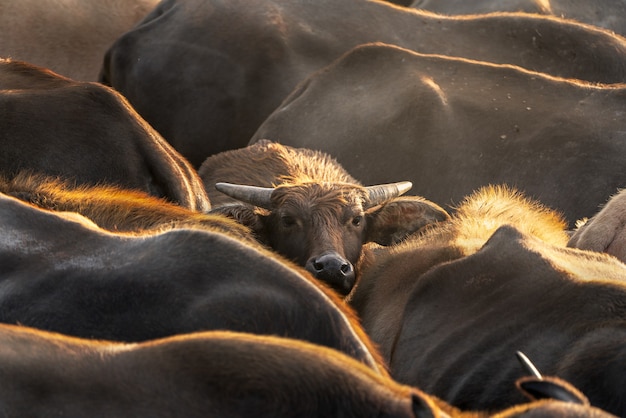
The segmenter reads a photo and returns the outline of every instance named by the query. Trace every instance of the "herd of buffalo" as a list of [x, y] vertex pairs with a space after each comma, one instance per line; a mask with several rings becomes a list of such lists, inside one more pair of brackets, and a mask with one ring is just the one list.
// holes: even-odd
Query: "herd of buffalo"
[[626, 417], [626, 0], [0, 0], [0, 417], [244, 418], [335, 417], [459, 418]]

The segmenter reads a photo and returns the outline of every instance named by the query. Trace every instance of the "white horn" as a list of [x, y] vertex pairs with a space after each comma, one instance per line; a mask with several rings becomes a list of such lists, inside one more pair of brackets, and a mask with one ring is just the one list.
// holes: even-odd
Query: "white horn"
[[369, 197], [368, 206], [370, 207], [375, 206], [407, 192], [412, 188], [412, 183], [407, 181], [371, 186], [366, 187]]
[[235, 184], [220, 182], [215, 184], [215, 188], [219, 191], [235, 199], [263, 208], [268, 209], [272, 209], [271, 200], [271, 196], [275, 188], [270, 188]]

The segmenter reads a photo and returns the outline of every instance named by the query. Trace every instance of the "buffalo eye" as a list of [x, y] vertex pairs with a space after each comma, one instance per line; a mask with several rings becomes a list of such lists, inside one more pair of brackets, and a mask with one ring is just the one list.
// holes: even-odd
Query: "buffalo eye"
[[296, 221], [294, 217], [286, 215], [282, 215], [284, 216], [281, 216], [281, 222], [282, 226], [289, 228], [289, 227], [293, 227], [296, 223]]
[[359, 215], [357, 216], [355, 216], [352, 220], [352, 225], [356, 227], [360, 226], [361, 225], [363, 220], [363, 216]]

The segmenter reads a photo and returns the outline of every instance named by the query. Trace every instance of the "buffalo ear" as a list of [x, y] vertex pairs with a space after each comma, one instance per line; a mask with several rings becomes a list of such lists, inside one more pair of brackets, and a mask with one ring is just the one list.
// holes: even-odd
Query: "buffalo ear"
[[230, 204], [213, 208], [207, 213], [221, 215], [230, 218], [247, 227], [259, 238], [264, 229], [262, 216], [258, 213], [250, 206], [242, 204]]
[[381, 245], [391, 245], [399, 242], [403, 240], [409, 235], [416, 232], [429, 225], [438, 222], [449, 220], [451, 218], [446, 211], [434, 203], [420, 197], [414, 196], [403, 196], [392, 199], [381, 205], [374, 208], [366, 213], [366, 237], [365, 242], [375, 242]]
[[554, 377], [545, 377], [541, 378], [531, 377], [524, 377], [516, 380], [516, 385], [523, 394], [532, 401], [543, 399], [552, 399], [584, 405], [589, 405], [588, 399], [576, 388], [567, 382]]

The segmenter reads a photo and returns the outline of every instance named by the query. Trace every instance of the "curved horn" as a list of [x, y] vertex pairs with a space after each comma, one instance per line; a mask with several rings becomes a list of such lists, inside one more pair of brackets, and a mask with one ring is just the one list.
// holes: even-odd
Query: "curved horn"
[[220, 182], [215, 184], [215, 188], [219, 191], [237, 200], [257, 206], [266, 209], [271, 209], [271, 195], [275, 188], [269, 188], [235, 184]]
[[404, 194], [412, 188], [412, 183], [407, 181], [371, 186], [366, 187], [369, 197], [368, 206], [370, 207], [375, 206], [400, 195]]

